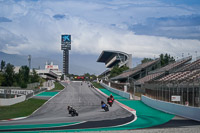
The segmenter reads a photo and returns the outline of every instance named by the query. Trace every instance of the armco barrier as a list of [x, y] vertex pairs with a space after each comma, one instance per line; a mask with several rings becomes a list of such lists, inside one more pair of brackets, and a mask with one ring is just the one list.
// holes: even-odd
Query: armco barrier
[[26, 96], [25, 95], [21, 95], [21, 96], [14, 98], [10, 98], [6, 99], [0, 98], [0, 106], [7, 106], [12, 105], [17, 103], [22, 102], [26, 100]]
[[181, 105], [167, 102], [158, 100], [152, 99], [146, 96], [142, 95], [142, 100], [141, 98], [142, 102], [143, 102], [149, 106], [153, 108], [155, 108], [162, 111], [176, 115], [191, 119], [198, 121], [200, 121], [200, 108], [193, 107]]
[[100, 83], [102, 86], [110, 91], [119, 95], [125, 98], [130, 99], [130, 94], [126, 92], [124, 92], [120, 90], [115, 89], [106, 85], [107, 84], [101, 83]]

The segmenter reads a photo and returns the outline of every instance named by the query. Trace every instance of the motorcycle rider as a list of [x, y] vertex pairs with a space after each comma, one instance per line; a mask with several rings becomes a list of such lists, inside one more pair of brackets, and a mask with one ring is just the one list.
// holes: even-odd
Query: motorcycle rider
[[114, 103], [114, 98], [112, 94], [111, 93], [110, 98]]
[[71, 114], [73, 116], [78, 116], [78, 114], [76, 110], [71, 106], [68, 106], [67, 108], [69, 112], [69, 114]]
[[107, 104], [111, 105], [109, 106], [112, 107], [113, 102], [109, 96], [107, 99]]
[[106, 106], [107, 105], [103, 102], [105, 101], [101, 101], [101, 106], [103, 110]]
[[72, 106], [69, 106], [67, 107], [69, 114], [71, 114], [73, 110]]
[[101, 101], [101, 108], [105, 110], [105, 111], [109, 111], [108, 105], [103, 102], [105, 101]]

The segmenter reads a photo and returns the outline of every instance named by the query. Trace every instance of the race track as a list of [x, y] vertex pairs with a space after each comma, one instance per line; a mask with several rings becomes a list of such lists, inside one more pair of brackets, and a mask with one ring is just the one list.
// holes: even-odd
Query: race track
[[[0, 130], [1, 131], [21, 131], [44, 130], [48, 130], [69, 129], [79, 129], [90, 128], [107, 127], [121, 125], [129, 122], [133, 120], [134, 118], [133, 114], [132, 114], [121, 107], [117, 104], [115, 102], [108, 113], [101, 109], [100, 104], [102, 100], [106, 102], [106, 98], [94, 89], [89, 87], [87, 83], [83, 82], [83, 85], [81, 85], [81, 82], [71, 82], [70, 84], [62, 83], [66, 88], [57, 95], [51, 99], [39, 109], [29, 117], [25, 119], [13, 121], [8, 121], [0, 122], [0, 125], [25, 125], [42, 124], [65, 123], [77, 122], [81, 122], [80, 124], [68, 126], [64, 126], [44, 128], [36, 128], [20, 129]], [[68, 114], [67, 107], [68, 105], [72, 106], [78, 111], [79, 115], [78, 117], [72, 117]]]

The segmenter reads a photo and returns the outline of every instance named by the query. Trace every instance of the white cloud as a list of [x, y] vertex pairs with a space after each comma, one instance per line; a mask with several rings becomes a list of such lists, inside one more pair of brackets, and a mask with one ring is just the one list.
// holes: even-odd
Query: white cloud
[[[131, 23], [136, 23], [140, 21], [144, 21], [147, 17], [158, 16], [156, 17], [167, 16], [171, 14], [176, 15], [192, 14], [193, 12], [181, 8], [164, 6], [160, 3], [155, 4], [155, 1], [151, 2], [147, 1], [141, 2], [140, 1], [134, 2], [128, 0], [124, 2], [118, 1], [113, 2], [101, 1], [92, 2], [90, 1], [48, 1], [30, 2], [24, 1], [15, 3], [11, 1], [10, 2], [2, 3], [5, 5], [0, 6], [0, 16], [5, 17], [7, 14], [12, 21], [11, 23], [3, 23], [0, 27], [4, 27], [13, 34], [21, 41], [16, 41], [16, 45], [11, 45], [10, 42], [0, 44], [1, 51], [12, 53], [31, 54], [35, 54], [39, 55], [55, 53], [63, 53], [60, 49], [60, 34], [72, 34], [72, 53], [93, 54], [100, 54], [102, 50], [118, 50], [130, 53], [138, 57], [152, 57], [157, 56], [161, 53], [170, 53], [175, 56], [179, 56], [183, 53], [194, 53], [194, 51], [200, 51], [200, 41], [196, 40], [182, 39], [172, 39], [164, 37], [160, 37], [140, 35], [135, 35], [134, 32], [128, 30], [127, 25]], [[53, 16], [57, 14], [64, 15], [63, 19], [56, 20]], [[23, 41], [25, 37], [28, 40]]]

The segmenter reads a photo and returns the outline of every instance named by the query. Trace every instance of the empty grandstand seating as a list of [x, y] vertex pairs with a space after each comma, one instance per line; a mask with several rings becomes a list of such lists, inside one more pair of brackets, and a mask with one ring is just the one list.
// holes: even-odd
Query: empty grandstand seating
[[[155, 79], [162, 78], [160, 77], [165, 76], [165, 72], [167, 71], [171, 72], [182, 66], [186, 63], [192, 59], [192, 57], [186, 57], [188, 58], [184, 58], [181, 60], [177, 61], [165, 66], [159, 69], [148, 73], [150, 74], [136, 81], [136, 83], [137, 85], [144, 84], [144, 83]], [[168, 78], [171, 79], [176, 77], [176, 75], [171, 74], [167, 75], [170, 77], [163, 77], [162, 80], [159, 81], [164, 81], [168, 79]], [[179, 74], [178, 72], [177, 75]]]
[[151, 74], [144, 77], [136, 81], [137, 86], [138, 85], [143, 84], [148, 81], [152, 80], [164, 74], [164, 72], [159, 72], [157, 73]]
[[199, 79], [200, 75], [200, 69], [195, 69], [197, 70], [188, 71], [178, 72], [172, 73], [158, 80], [159, 81], [163, 81], [167, 82], [172, 81], [180, 81], [178, 82], [187, 81], [195, 80]]
[[141, 64], [136, 67], [132, 69], [130, 69], [117, 76], [113, 78], [110, 79], [115, 80], [127, 78], [135, 75], [139, 73], [143, 70], [145, 70], [147, 74], [148, 71], [150, 71], [150, 70], [146, 70], [147, 68], [159, 62], [161, 60], [157, 59], [146, 63]]
[[200, 59], [197, 59], [197, 60], [191, 63], [190, 63], [179, 69], [176, 71], [184, 71], [191, 70], [195, 69], [200, 68]]
[[178, 69], [182, 67], [183, 65], [184, 67], [184, 64], [192, 60], [192, 59], [191, 55], [190, 57], [183, 58], [183, 59], [170, 64], [165, 66], [166, 67], [163, 67], [158, 70], [153, 71], [148, 74], [150, 74], [160, 72], [166, 71], [170, 71], [170, 72]]

